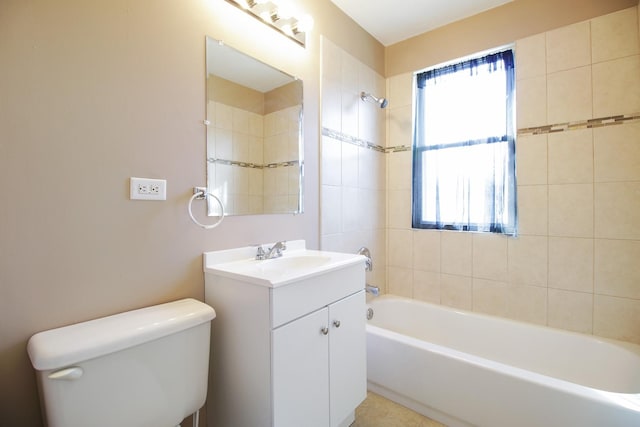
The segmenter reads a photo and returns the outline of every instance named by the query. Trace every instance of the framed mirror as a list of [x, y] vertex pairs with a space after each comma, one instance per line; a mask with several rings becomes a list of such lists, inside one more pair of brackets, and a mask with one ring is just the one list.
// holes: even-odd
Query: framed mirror
[[[302, 81], [253, 58], [215, 39], [206, 37], [207, 189], [222, 201], [227, 215], [302, 213], [303, 150], [302, 142], [303, 86]], [[219, 205], [213, 200], [208, 200], [208, 215], [219, 216]]]

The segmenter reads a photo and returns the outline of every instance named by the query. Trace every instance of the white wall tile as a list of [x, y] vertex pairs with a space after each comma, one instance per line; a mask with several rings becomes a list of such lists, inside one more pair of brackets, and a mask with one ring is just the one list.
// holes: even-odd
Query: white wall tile
[[363, 101], [360, 100], [359, 92], [343, 91], [341, 93], [341, 132], [352, 137], [358, 137], [359, 129], [359, 103]]
[[388, 266], [388, 292], [395, 295], [411, 298], [413, 297], [413, 271], [409, 268], [403, 268]]
[[516, 61], [516, 78], [519, 80], [535, 77], [546, 76], [546, 38], [544, 33], [518, 40], [516, 43], [515, 53]]
[[640, 300], [612, 297], [608, 296], [596, 295], [594, 305], [594, 333], [601, 336], [640, 344], [640, 311]]
[[523, 186], [519, 185], [517, 190], [518, 192], [517, 197], [518, 209], [519, 233], [526, 235], [542, 235], [546, 236], [548, 233], [548, 186], [544, 185], [527, 185]]
[[635, 122], [617, 126], [608, 126], [594, 129], [594, 181], [599, 182], [622, 181], [640, 181], [640, 122]]
[[358, 181], [359, 169], [359, 148], [355, 145], [343, 142], [341, 144], [342, 150], [341, 161], [342, 185], [352, 187], [358, 187], [359, 183]]
[[322, 184], [337, 186], [342, 184], [342, 167], [341, 142], [327, 137], [322, 137], [321, 154], [321, 160], [322, 164], [321, 173]]
[[554, 73], [558, 71], [567, 70], [585, 66], [591, 64], [591, 49], [590, 26], [589, 20], [575, 24], [562, 27], [558, 29], [547, 32], [546, 37], [547, 69], [547, 73]]
[[440, 241], [442, 232], [434, 230], [416, 230], [413, 234], [413, 266], [414, 270], [420, 271], [427, 270], [425, 271], [440, 272], [441, 248]]
[[396, 267], [400, 267], [410, 269], [412, 268], [413, 260], [413, 232], [409, 230], [388, 230], [387, 239], [388, 237], [388, 265]]
[[594, 246], [593, 239], [554, 237], [549, 237], [549, 269], [548, 286], [551, 288], [593, 293], [594, 285], [593, 273], [594, 267]]
[[412, 106], [403, 106], [401, 107], [389, 108], [388, 113], [388, 127], [389, 135], [387, 143], [387, 146], [412, 146]]
[[388, 208], [388, 222], [387, 227], [394, 229], [411, 229], [412, 224], [411, 203], [411, 190], [390, 190], [387, 192]]
[[517, 95], [516, 99], [517, 109], [516, 119], [518, 128], [523, 128], [539, 126], [547, 124], [547, 76], [541, 76], [517, 81]]
[[611, 183], [595, 183], [595, 237], [619, 239], [640, 239], [640, 182], [615, 182]]
[[545, 236], [533, 236], [521, 235], [516, 238], [512, 238], [508, 239], [508, 251], [509, 283], [515, 285], [524, 285], [547, 286], [548, 266], [548, 238]]
[[546, 287], [530, 286], [524, 286], [510, 285], [507, 289], [507, 317], [512, 319], [544, 325], [547, 323], [547, 293], [548, 291]]
[[593, 117], [592, 96], [591, 66], [585, 66], [555, 73], [547, 75], [547, 117], [548, 123], [553, 124], [571, 122], [589, 119]]
[[472, 282], [472, 278], [447, 274], [441, 274], [441, 283], [440, 287], [441, 297], [441, 304], [451, 307], [468, 310], [473, 310]]
[[593, 134], [591, 129], [582, 129], [578, 130], [549, 134], [548, 139], [548, 180], [549, 184], [587, 183], [593, 183]]
[[388, 93], [389, 105], [389, 109], [412, 105], [413, 81], [413, 73], [405, 73], [399, 75], [393, 76], [388, 79], [388, 85], [389, 89]]
[[441, 272], [462, 276], [472, 276], [472, 233], [448, 231], [441, 233]]
[[360, 219], [361, 213], [361, 207], [359, 204], [359, 191], [357, 187], [352, 187], [342, 186], [342, 232], [352, 232], [361, 230], [361, 223]]
[[477, 278], [473, 278], [472, 286], [473, 298], [473, 311], [498, 316], [506, 317], [507, 313], [508, 297], [508, 287], [507, 283]]
[[628, 57], [604, 62], [593, 65], [593, 109], [594, 117], [605, 117], [622, 114], [632, 114], [640, 111], [640, 54]]
[[338, 131], [342, 130], [342, 104], [341, 85], [340, 80], [332, 80], [323, 76], [321, 98], [322, 96], [322, 127]]
[[517, 183], [520, 185], [526, 185], [547, 184], [547, 134], [535, 135], [518, 136], [516, 143], [516, 161]]
[[595, 239], [595, 293], [626, 298], [640, 299], [640, 262], [640, 241], [636, 240], [617, 240]]
[[377, 151], [368, 148], [358, 147], [358, 186], [361, 188], [382, 190], [385, 189], [386, 183], [386, 168], [385, 155]]
[[474, 278], [489, 279], [495, 281], [506, 282], [508, 279], [508, 238], [502, 235], [493, 233], [472, 233], [472, 248], [473, 252], [472, 269], [472, 274]]
[[440, 274], [436, 272], [416, 270], [414, 268], [413, 273], [413, 298], [438, 304], [440, 303], [440, 297], [441, 293], [440, 288]]
[[640, 48], [637, 7], [633, 7], [592, 19], [591, 24], [592, 46], [592, 59], [594, 63], [620, 58], [640, 53]]
[[339, 234], [342, 230], [342, 191], [341, 187], [326, 185], [322, 185], [321, 190], [321, 231], [322, 235]]
[[593, 207], [593, 184], [566, 184], [564, 185], [549, 185], [549, 235], [554, 236], [577, 237], [593, 237], [594, 220]]
[[553, 289], [548, 289], [548, 326], [589, 334], [593, 332], [593, 294]]
[[412, 155], [411, 151], [403, 151], [401, 152], [389, 153], [387, 156], [387, 189], [392, 190], [403, 190], [401, 189], [411, 190], [412, 180]]

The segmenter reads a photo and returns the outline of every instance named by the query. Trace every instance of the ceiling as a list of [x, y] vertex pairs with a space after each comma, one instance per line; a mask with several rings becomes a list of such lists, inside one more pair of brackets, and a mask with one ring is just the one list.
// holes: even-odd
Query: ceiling
[[456, 21], [513, 1], [514, 0], [330, 0], [340, 9], [385, 46], [390, 45]]

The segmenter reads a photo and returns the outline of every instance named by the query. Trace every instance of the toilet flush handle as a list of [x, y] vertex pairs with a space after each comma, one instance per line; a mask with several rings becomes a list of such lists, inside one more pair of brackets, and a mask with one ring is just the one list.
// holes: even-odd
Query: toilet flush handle
[[48, 378], [52, 379], [63, 380], [75, 380], [80, 378], [83, 374], [83, 368], [75, 366], [71, 367], [65, 368], [55, 371], [48, 375]]

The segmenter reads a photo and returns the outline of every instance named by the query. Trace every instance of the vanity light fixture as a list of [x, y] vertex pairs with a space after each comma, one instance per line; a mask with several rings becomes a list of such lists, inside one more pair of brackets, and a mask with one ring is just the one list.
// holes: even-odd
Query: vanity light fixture
[[288, 4], [285, 0], [278, 1], [274, 0], [225, 0], [229, 3], [235, 6], [261, 21], [300, 45], [304, 47], [306, 42], [306, 33], [312, 29], [313, 25], [313, 20], [311, 16], [307, 14], [301, 15], [296, 13]]

